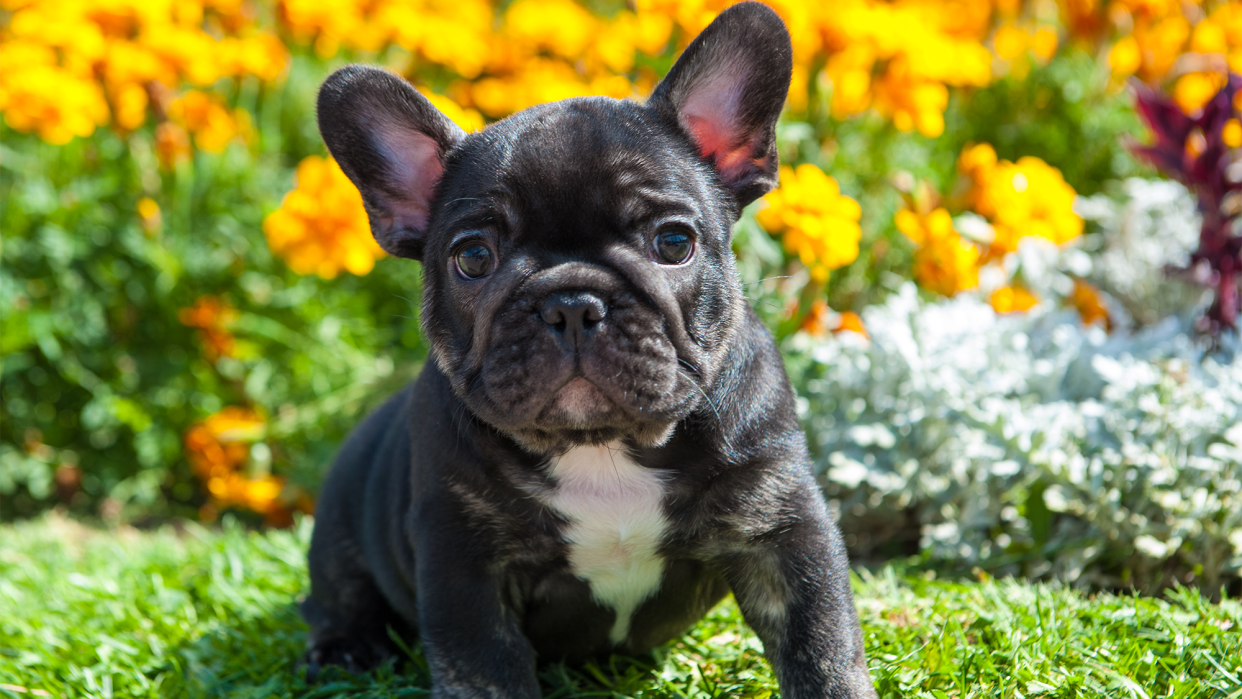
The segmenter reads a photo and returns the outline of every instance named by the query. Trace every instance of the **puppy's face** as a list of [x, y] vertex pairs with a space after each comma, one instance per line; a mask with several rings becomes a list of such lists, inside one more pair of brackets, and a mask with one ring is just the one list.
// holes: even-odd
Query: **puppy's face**
[[448, 161], [425, 247], [424, 326], [441, 367], [475, 414], [535, 449], [628, 437], [655, 444], [704, 398], [699, 382], [709, 380], [742, 305], [728, 241], [734, 203], [693, 151], [662, 125], [655, 114], [635, 104], [600, 97], [538, 106], [463, 139]]
[[[646, 446], [666, 441], [676, 423], [703, 403], [744, 307], [730, 248], [730, 229], [742, 207], [775, 184], [774, 126], [789, 82], [788, 43], [763, 13], [732, 13], [742, 18], [713, 24], [691, 45], [647, 105], [605, 98], [583, 98], [532, 107], [472, 135], [463, 134], [402, 80], [376, 69], [350, 67], [331, 75], [320, 94], [320, 126], [330, 150], [363, 194], [378, 242], [394, 254], [423, 260], [425, 277], [423, 324], [438, 364], [472, 412], [535, 452], [626, 438]], [[772, 32], [776, 48], [761, 41]]]

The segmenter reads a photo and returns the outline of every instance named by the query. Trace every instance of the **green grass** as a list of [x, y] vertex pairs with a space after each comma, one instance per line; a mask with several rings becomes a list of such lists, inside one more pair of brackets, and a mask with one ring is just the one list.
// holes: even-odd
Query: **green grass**
[[[426, 668], [416, 649], [405, 663], [359, 678], [333, 672], [321, 685], [307, 687], [296, 666], [306, 632], [293, 605], [306, 586], [304, 553], [310, 522], [296, 531], [256, 533], [232, 525], [213, 532], [192, 524], [142, 533], [127, 528], [103, 533], [54, 516], [0, 528], [0, 697], [22, 699], [33, 697], [426, 697]], [[1105, 697], [1242, 698], [1242, 604], [1230, 599], [1215, 605], [1188, 590], [1175, 590], [1162, 599], [1094, 594], [1014, 581], [953, 582], [899, 574], [890, 568], [855, 582], [873, 676], [883, 697]], [[555, 665], [542, 670], [546, 697], [776, 697], [775, 685], [758, 643], [742, 622], [734, 604], [727, 601], [685, 637], [645, 657], [574, 669]]]

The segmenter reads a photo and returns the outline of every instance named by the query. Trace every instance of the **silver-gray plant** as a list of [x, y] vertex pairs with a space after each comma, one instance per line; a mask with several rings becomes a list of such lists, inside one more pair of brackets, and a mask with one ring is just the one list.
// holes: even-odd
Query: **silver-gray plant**
[[[1084, 327], [1076, 313], [1045, 302], [1026, 315], [999, 316], [976, 295], [927, 302], [908, 284], [881, 305], [865, 309], [862, 316], [871, 340], [847, 333], [823, 340], [800, 334], [789, 341], [786, 352], [802, 398], [802, 414], [826, 492], [839, 511], [848, 541], [859, 554], [917, 550], [929, 558], [1087, 585], [1157, 590], [1177, 580], [1216, 594], [1222, 584], [1242, 577], [1242, 345], [1233, 335], [1209, 355], [1193, 334], [1196, 298], [1183, 297], [1168, 306], [1174, 314], [1134, 331]], [[1159, 290], [1162, 264], [1189, 242], [1167, 226], [1186, 217], [1183, 195], [1162, 185], [1132, 181], [1125, 186], [1132, 199], [1109, 210], [1104, 200], [1085, 201], [1088, 217], [1103, 223], [1104, 254], [1095, 256], [1091, 277], [1126, 307]], [[1162, 245], [1166, 254], [1127, 254]]]

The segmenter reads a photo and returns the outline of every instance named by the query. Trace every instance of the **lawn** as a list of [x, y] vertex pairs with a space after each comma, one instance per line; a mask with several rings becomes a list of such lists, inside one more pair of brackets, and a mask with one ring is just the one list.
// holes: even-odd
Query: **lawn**
[[[411, 697], [427, 695], [428, 679], [420, 653], [412, 648], [407, 662], [363, 678], [331, 673], [321, 684], [307, 687], [296, 664], [306, 633], [294, 605], [306, 585], [305, 554], [311, 520], [290, 531], [253, 532], [231, 523], [213, 531], [191, 523], [150, 531], [93, 529], [61, 517], [49, 516], [0, 528], [0, 697]], [[921, 572], [890, 567], [862, 574], [855, 582], [873, 676], [883, 697], [1161, 697], [1205, 699], [1242, 697], [1242, 604], [1232, 599], [1214, 605], [1190, 590], [1173, 590], [1162, 599], [1096, 594], [1010, 580], [944, 581]], [[685, 636], [649, 656], [575, 669], [553, 664], [542, 671], [546, 697], [775, 697], [775, 684], [758, 644], [729, 600]]]

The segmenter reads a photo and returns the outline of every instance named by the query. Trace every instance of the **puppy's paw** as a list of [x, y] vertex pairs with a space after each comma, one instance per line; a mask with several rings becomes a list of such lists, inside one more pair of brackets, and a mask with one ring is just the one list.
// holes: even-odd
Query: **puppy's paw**
[[303, 657], [302, 664], [306, 671], [306, 682], [311, 683], [316, 682], [323, 669], [330, 666], [336, 666], [352, 674], [361, 674], [373, 670], [395, 654], [383, 645], [345, 638], [334, 638], [314, 642]]

